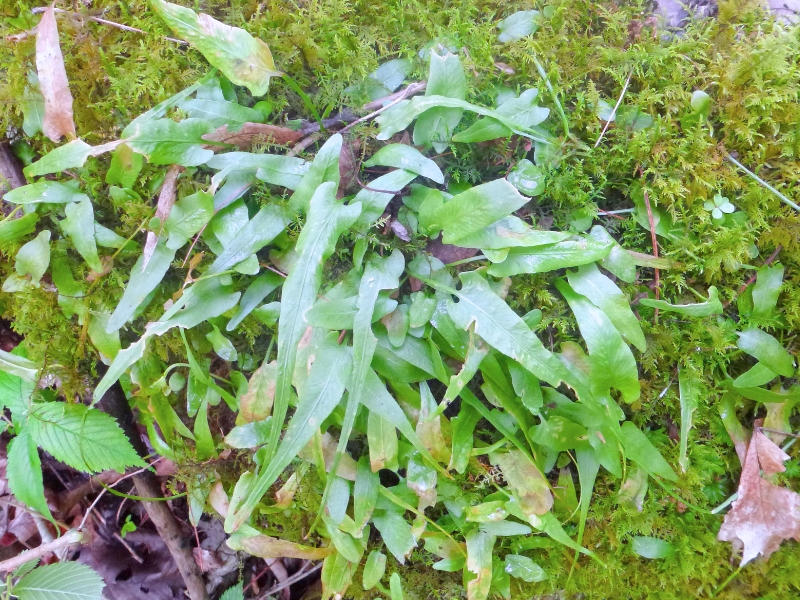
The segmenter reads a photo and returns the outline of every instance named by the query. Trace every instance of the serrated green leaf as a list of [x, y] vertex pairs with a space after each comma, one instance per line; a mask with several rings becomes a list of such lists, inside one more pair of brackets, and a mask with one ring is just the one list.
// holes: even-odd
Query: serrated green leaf
[[[274, 456], [263, 465], [258, 475], [247, 487], [247, 497], [236, 512], [232, 504], [225, 522], [226, 531], [233, 531], [242, 525], [265, 493], [284, 469], [307, 444], [340, 401], [352, 367], [352, 359], [349, 347], [337, 344], [338, 333], [333, 332], [327, 336], [319, 348], [307, 380], [299, 396], [296, 410], [285, 431], [282, 442]], [[278, 420], [273, 417], [273, 427], [277, 427]]]
[[186, 242], [206, 225], [214, 214], [213, 196], [205, 191], [199, 191], [177, 201], [171, 208], [169, 215], [162, 225], [169, 237], [166, 243], [168, 249], [176, 250], [182, 247]]
[[488, 269], [488, 273], [496, 277], [503, 277], [526, 273], [542, 273], [568, 267], [574, 267], [598, 261], [607, 256], [612, 248], [612, 244], [599, 242], [589, 238], [585, 238], [578, 240], [567, 240], [550, 245], [537, 247], [532, 249], [516, 248], [511, 250], [506, 259], [501, 262], [492, 264]]
[[190, 9], [160, 0], [150, 0], [150, 5], [177, 35], [189, 42], [202, 53], [212, 66], [217, 67], [233, 84], [247, 86], [255, 97], [262, 96], [268, 92], [270, 78], [281, 75], [280, 71], [276, 70], [268, 45], [242, 29], [226, 25], [203, 13], [198, 15]]
[[570, 285], [577, 293], [586, 297], [597, 307], [602, 310], [624, 338], [642, 352], [646, 350], [646, 342], [638, 320], [630, 308], [629, 300], [616, 285], [606, 276], [602, 275], [594, 263], [580, 267], [577, 271], [568, 272], [567, 277]]
[[41, 464], [37, 446], [27, 427], [22, 427], [17, 435], [10, 442], [8, 446], [7, 476], [9, 488], [15, 497], [26, 506], [35, 510], [50, 520], [53, 520], [44, 493]]
[[771, 335], [758, 329], [752, 328], [736, 333], [739, 337], [737, 344], [739, 348], [748, 354], [756, 358], [768, 368], [785, 377], [791, 377], [794, 373], [794, 361], [791, 355], [786, 351], [778, 340]]
[[75, 562], [66, 562], [40, 566], [17, 582], [13, 589], [13, 594], [20, 600], [101, 600], [105, 584], [100, 576], [92, 569], [86, 565]]
[[660, 477], [675, 482], [678, 478], [670, 466], [641, 430], [628, 420], [622, 424], [620, 431], [620, 438], [627, 458], [635, 462], [646, 472], [654, 477]]
[[639, 300], [642, 305], [668, 312], [674, 312], [685, 316], [696, 317], [704, 317], [723, 313], [723, 306], [719, 299], [719, 294], [716, 287], [710, 286], [708, 289], [709, 299], [702, 303], [675, 305], [662, 300], [658, 300], [646, 298]]
[[378, 550], [373, 550], [369, 555], [364, 567], [363, 574], [363, 589], [367, 591], [375, 587], [383, 577], [385, 573], [387, 556]]
[[91, 201], [87, 196], [84, 200], [66, 205], [65, 209], [66, 219], [61, 222], [61, 227], [70, 238], [75, 248], [93, 271], [98, 273], [103, 271], [103, 266], [98, 254], [95, 233], [94, 211]]
[[[420, 113], [413, 134], [414, 145], [427, 147], [432, 144], [436, 152], [443, 152], [446, 148], [453, 133], [461, 119], [463, 111], [460, 107], [450, 107], [436, 106]], [[451, 98], [462, 101], [466, 98], [467, 86], [466, 79], [463, 68], [457, 55], [448, 52], [443, 57], [431, 50], [429, 59], [430, 64], [426, 90], [426, 96], [439, 96]]]
[[404, 144], [389, 144], [379, 149], [369, 160], [364, 163], [364, 167], [379, 166], [396, 167], [428, 178], [439, 184], [444, 184], [444, 175], [434, 161], [426, 157], [414, 147]]
[[208, 161], [213, 156], [214, 152], [203, 147], [210, 142], [204, 140], [202, 136], [212, 132], [213, 128], [208, 122], [198, 119], [188, 119], [178, 122], [166, 118], [146, 121], [138, 124], [131, 130], [131, 136], [126, 139], [126, 143], [133, 150], [145, 156], [151, 164], [160, 165], [178, 164], [187, 167], [198, 166]]
[[71, 404], [60, 402], [48, 402], [33, 405], [30, 411], [29, 427], [33, 438], [37, 444], [57, 459], [83, 472], [95, 473], [110, 469], [121, 472], [130, 466], [145, 466], [144, 462], [136, 453], [123, 432], [112, 417], [100, 411], [81, 404]]
[[219, 600], [244, 600], [243, 583], [244, 582], [240, 582], [235, 585], [230, 587], [220, 596]]
[[73, 202], [78, 202], [89, 198], [79, 191], [77, 183], [65, 183], [54, 181], [39, 181], [39, 182], [19, 187], [6, 193], [3, 197], [3, 200], [16, 204], [21, 204], [26, 205], [40, 203], [62, 204]]

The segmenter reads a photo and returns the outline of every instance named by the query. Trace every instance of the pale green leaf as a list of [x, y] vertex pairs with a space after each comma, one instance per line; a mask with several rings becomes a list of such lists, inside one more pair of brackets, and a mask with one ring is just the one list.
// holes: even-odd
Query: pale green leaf
[[390, 596], [391, 600], [404, 600], [404, 597], [402, 589], [402, 584], [401, 579], [399, 574], [395, 572], [391, 574], [390, 581]]
[[66, 219], [61, 222], [61, 227], [70, 238], [75, 248], [94, 272], [103, 272], [103, 265], [98, 254], [95, 233], [94, 211], [91, 200], [87, 197], [82, 201], [66, 205], [65, 209]]
[[537, 230], [533, 228], [518, 217], [510, 215], [495, 222], [481, 230], [460, 238], [458, 246], [478, 248], [485, 250], [501, 249], [516, 247], [531, 247], [544, 246], [557, 243], [570, 238], [573, 234], [566, 232]]
[[[38, 78], [31, 83], [36, 86], [36, 89], [26, 86], [23, 93], [23, 97], [20, 103], [23, 114], [23, 130], [26, 136], [31, 137], [42, 130], [44, 115], [45, 102], [43, 97], [38, 90]], [[31, 78], [29, 75], [29, 82]]]
[[38, 379], [39, 364], [24, 357], [0, 349], [0, 370], [11, 375], [19, 378], [24, 382], [35, 383]]
[[506, 453], [493, 453], [489, 455], [493, 463], [499, 467], [518, 504], [527, 519], [532, 515], [542, 515], [548, 512], [553, 504], [553, 499], [548, 482], [530, 458], [519, 450], [513, 449]]
[[18, 252], [15, 259], [15, 269], [18, 274], [23, 277], [29, 275], [32, 283], [38, 288], [39, 282], [49, 266], [50, 260], [50, 242], [51, 234], [48, 229], [39, 233], [39, 235], [31, 241], [23, 245]]
[[623, 281], [631, 283], [636, 279], [636, 264], [632, 256], [620, 246], [612, 236], [608, 233], [606, 229], [599, 225], [594, 225], [589, 233], [591, 238], [600, 243], [610, 243], [612, 246], [610, 253], [600, 260], [600, 265]]
[[681, 471], [685, 473], [688, 467], [688, 455], [687, 457], [689, 432], [692, 427], [693, 414], [698, 407], [699, 403], [697, 384], [692, 375], [686, 372], [686, 368], [679, 371], [679, 396], [681, 415], [680, 431], [679, 454], [679, 464]]
[[123, 188], [132, 188], [135, 184], [142, 169], [144, 164], [144, 156], [135, 152], [127, 144], [123, 143], [118, 145], [113, 154], [105, 179], [106, 183], [110, 185], [117, 185]]
[[547, 577], [545, 571], [531, 559], [525, 556], [513, 554], [507, 554], [505, 557], [505, 571], [511, 576], [522, 580], [528, 583], [544, 581]]
[[185, 111], [189, 117], [207, 120], [213, 127], [220, 127], [228, 124], [228, 132], [238, 131], [245, 122], [263, 123], [264, 115], [262, 111], [252, 108], [245, 107], [233, 102], [208, 100], [204, 99], [195, 99], [182, 101], [179, 106]]
[[604, 313], [626, 340], [638, 348], [641, 352], [645, 351], [646, 345], [645, 338], [638, 320], [630, 308], [629, 301], [618, 287], [608, 278], [601, 274], [595, 265], [591, 264], [582, 267], [574, 272], [568, 272], [568, 280], [571, 287], [578, 293], [586, 297]]
[[268, 154], [256, 154], [245, 152], [230, 152], [216, 155], [205, 163], [211, 168], [219, 171], [212, 179], [212, 184], [219, 184], [230, 175], [232, 179], [234, 173], [242, 171], [253, 173], [261, 180], [271, 184], [293, 189], [297, 189], [301, 184], [303, 178], [309, 171], [310, 163], [298, 158], [292, 157]]
[[361, 202], [362, 212], [355, 225], [356, 229], [363, 230], [373, 225], [376, 220], [380, 218], [388, 204], [395, 195], [393, 192], [398, 192], [417, 177], [414, 172], [403, 169], [398, 169], [371, 181], [368, 185], [369, 189], [361, 189], [352, 202]]
[[13, 589], [13, 595], [20, 600], [101, 600], [105, 584], [102, 578], [91, 568], [83, 564], [75, 562], [63, 562], [38, 567], [17, 582]]
[[234, 362], [238, 359], [238, 354], [232, 342], [224, 336], [216, 325], [212, 324], [212, 331], [207, 334], [206, 337], [211, 343], [215, 353], [224, 360], [230, 362]]
[[307, 172], [295, 190], [289, 201], [289, 210], [294, 211], [308, 212], [311, 200], [320, 185], [326, 182], [332, 182], [338, 187], [340, 180], [339, 161], [343, 140], [342, 135], [337, 133], [327, 139], [316, 155]]
[[487, 272], [496, 277], [502, 277], [515, 275], [523, 273], [542, 273], [568, 267], [574, 267], [595, 262], [607, 256], [612, 248], [612, 244], [599, 242], [589, 238], [584, 238], [577, 240], [566, 240], [551, 245], [541, 246], [531, 249], [517, 248], [510, 251], [506, 259], [501, 262], [492, 264]]
[[110, 333], [119, 329], [134, 317], [136, 310], [153, 290], [158, 286], [165, 275], [175, 255], [175, 250], [167, 248], [165, 239], [160, 239], [157, 244], [149, 260], [143, 270], [144, 256], [142, 254], [130, 270], [130, 278], [122, 298], [117, 305], [108, 323], [106, 331]]
[[675, 547], [671, 543], [654, 537], [634, 536], [632, 539], [632, 551], [636, 554], [644, 558], [651, 559], [660, 559], [672, 556], [675, 552]]
[[242, 29], [226, 25], [203, 13], [198, 15], [190, 9], [160, 0], [150, 0], [150, 5], [178, 36], [189, 42], [202, 53], [212, 66], [217, 67], [233, 84], [246, 86], [256, 97], [265, 95], [268, 90], [270, 78], [281, 74], [275, 67], [268, 45]]
[[144, 155], [151, 164], [160, 165], [178, 164], [187, 167], [198, 166], [208, 161], [213, 155], [213, 151], [203, 147], [209, 143], [201, 137], [212, 132], [213, 128], [208, 122], [198, 119], [186, 119], [180, 122], [176, 122], [171, 119], [166, 118], [142, 122], [132, 129], [132, 135], [126, 139], [126, 143], [135, 151]]
[[219, 254], [208, 270], [205, 275], [217, 274], [232, 268], [241, 262], [247, 259], [273, 240], [283, 231], [288, 222], [284, 211], [278, 206], [271, 204], [262, 209], [242, 227], [236, 231], [235, 235], [230, 242], [225, 243], [224, 250]]
[[241, 449], [245, 449], [256, 448], [267, 443], [272, 420], [268, 418], [263, 420], [246, 423], [235, 427], [225, 436], [225, 443], [234, 448]]
[[29, 424], [32, 436], [38, 445], [59, 460], [83, 472], [94, 473], [109, 469], [123, 472], [127, 466], [146, 466], [136, 453], [128, 440], [113, 418], [100, 411], [81, 404], [71, 404], [60, 402], [47, 402], [34, 405], [31, 410]]
[[772, 267], [768, 266], [760, 268], [757, 273], [757, 279], [752, 291], [753, 311], [753, 316], [769, 316], [775, 309], [782, 286], [784, 273], [784, 267], [779, 264]]
[[759, 387], [768, 383], [779, 376], [777, 373], [762, 363], [759, 362], [744, 373], [738, 376], [733, 382], [734, 388], [740, 388]]
[[758, 329], [753, 328], [737, 333], [739, 337], [737, 344], [739, 348], [748, 354], [756, 358], [768, 368], [785, 377], [791, 377], [794, 373], [794, 361], [792, 357], [775, 337]]
[[374, 411], [370, 411], [367, 418], [367, 436], [370, 466], [373, 473], [383, 469], [398, 470], [398, 441], [396, 429], [391, 423]]
[[77, 182], [73, 183], [65, 183], [54, 181], [50, 181], [41, 180], [38, 182], [20, 187], [6, 193], [3, 197], [3, 200], [15, 204], [28, 204], [45, 203], [60, 204], [74, 202], [78, 202], [88, 198], [78, 190]]
[[27, 178], [44, 175], [61, 171], [70, 168], [82, 167], [87, 159], [92, 154], [92, 147], [80, 139], [76, 139], [56, 148], [37, 161], [27, 166], [23, 171]]
[[538, 29], [538, 23], [539, 11], [533, 10], [517, 11], [497, 24], [500, 31], [498, 38], [498, 42], [505, 43], [515, 41], [532, 34]]
[[364, 163], [364, 167], [379, 166], [396, 167], [428, 178], [440, 184], [444, 184], [444, 176], [437, 164], [432, 160], [426, 157], [414, 147], [404, 144], [390, 144], [379, 149], [369, 160]]
[[[275, 455], [263, 465], [258, 475], [248, 487], [247, 497], [238, 511], [231, 510], [226, 519], [226, 531], [233, 531], [246, 521], [255, 506], [285, 468], [307, 444], [340, 401], [352, 367], [352, 361], [350, 349], [337, 343], [338, 336], [335, 332], [328, 335], [318, 351], [307, 380], [299, 396], [296, 410], [286, 429], [281, 443]], [[278, 428], [279, 421], [273, 417], [273, 427]]]
[[[414, 145], [427, 147], [432, 144], [437, 152], [443, 152], [462, 117], [463, 109], [459, 107], [445, 107], [437, 105], [419, 114], [413, 134]], [[466, 79], [463, 68], [457, 55], [448, 52], [443, 57], [431, 50], [429, 73], [427, 81], [426, 96], [442, 96], [462, 101], [466, 98], [467, 86]]]
[[491, 586], [492, 576], [492, 559], [496, 537], [477, 529], [469, 532], [466, 536], [467, 559], [465, 571], [467, 582], [467, 600], [484, 600], [488, 597]]
[[180, 199], [173, 205], [167, 218], [164, 222], [163, 226], [169, 237], [166, 244], [169, 249], [176, 250], [183, 246], [186, 242], [206, 225], [214, 214], [213, 196], [205, 191], [200, 191]]
[[52, 517], [44, 493], [41, 464], [37, 446], [31, 435], [28, 427], [22, 427], [17, 435], [10, 441], [8, 448], [6, 473], [9, 487], [15, 498], [26, 506], [37, 511], [52, 521]]
[[30, 234], [36, 230], [35, 226], [39, 217], [34, 211], [18, 218], [0, 221], [0, 244], [5, 244]]
[[462, 474], [466, 471], [473, 446], [474, 440], [473, 434], [476, 426], [482, 417], [470, 404], [462, 403], [459, 413], [451, 422], [452, 430], [452, 450], [450, 463], [448, 468], [453, 469]]
[[243, 294], [237, 311], [227, 324], [226, 330], [231, 331], [235, 329], [247, 315], [251, 312], [273, 291], [283, 283], [284, 278], [272, 271], [268, 271], [254, 280]]
[[678, 479], [671, 467], [643, 433], [632, 423], [626, 420], [620, 428], [620, 438], [627, 458], [638, 464], [645, 472], [654, 477], [662, 477], [673, 482]]
[[543, 170], [526, 159], [522, 159], [507, 176], [508, 181], [519, 191], [527, 196], [537, 196], [544, 192], [545, 186], [545, 175]]
[[387, 556], [378, 550], [373, 550], [369, 555], [365, 564], [363, 572], [363, 589], [367, 591], [375, 587], [383, 577], [385, 573]]
[[[496, 113], [510, 123], [514, 123], [517, 127], [532, 128], [544, 121], [549, 115], [549, 109], [537, 106], [538, 89], [527, 89], [519, 97], [511, 99], [498, 106]], [[453, 141], [465, 143], [473, 143], [508, 137], [513, 133], [509, 127], [493, 117], [487, 117], [480, 120], [465, 130], [453, 137]]]
[[405, 564], [405, 558], [417, 544], [412, 532], [411, 526], [406, 522], [401, 513], [394, 510], [377, 510], [373, 517], [373, 522], [389, 552], [395, 557], [400, 564]]
[[646, 298], [639, 300], [642, 305], [668, 312], [674, 312], [685, 316], [696, 317], [704, 317], [723, 313], [723, 306], [719, 299], [719, 294], [716, 287], [710, 286], [708, 289], [709, 299], [702, 303], [675, 305], [662, 300], [658, 300]]

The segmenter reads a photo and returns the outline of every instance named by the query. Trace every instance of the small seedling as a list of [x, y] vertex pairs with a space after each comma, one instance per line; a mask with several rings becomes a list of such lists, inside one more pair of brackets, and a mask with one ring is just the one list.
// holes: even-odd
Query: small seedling
[[729, 199], [719, 194], [715, 194], [713, 200], [704, 202], [704, 208], [712, 213], [712, 220], [715, 224], [719, 225], [723, 223], [725, 219], [725, 215], [733, 213], [736, 209]]

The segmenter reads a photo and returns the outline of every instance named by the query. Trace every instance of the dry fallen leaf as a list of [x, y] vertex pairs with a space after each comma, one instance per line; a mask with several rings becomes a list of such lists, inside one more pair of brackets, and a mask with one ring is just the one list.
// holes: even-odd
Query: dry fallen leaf
[[762, 469], [766, 477], [784, 471], [783, 461], [791, 458], [757, 428], [749, 445], [738, 488], [738, 497], [727, 514], [718, 534], [718, 541], [740, 542], [743, 546], [741, 565], [745, 565], [760, 554], [766, 558], [778, 549], [782, 540], [792, 538], [800, 541], [800, 495], [788, 489], [774, 485], [759, 475]]
[[[288, 145], [296, 143], [303, 137], [300, 132], [287, 128], [269, 124], [253, 123], [243, 123], [241, 128], [235, 132], [229, 132], [227, 123], [214, 131], [203, 136], [205, 140], [235, 145], [243, 150], [251, 147], [255, 142], [276, 145]], [[210, 149], [220, 149], [216, 146]]]
[[52, 141], [59, 141], [64, 134], [69, 138], [76, 137], [72, 106], [73, 100], [70, 92], [62, 54], [60, 49], [58, 33], [54, 11], [54, 4], [45, 10], [37, 29], [36, 42], [36, 64], [41, 94], [44, 98], [45, 104], [42, 128], [45, 135]]

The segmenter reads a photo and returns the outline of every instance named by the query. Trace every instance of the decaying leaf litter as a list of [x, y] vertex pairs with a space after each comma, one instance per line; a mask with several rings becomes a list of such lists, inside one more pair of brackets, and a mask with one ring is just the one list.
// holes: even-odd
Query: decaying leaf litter
[[[593, 593], [581, 570], [610, 570], [620, 539], [605, 550], [593, 510], [607, 501], [597, 484], [616, 480], [620, 493], [615, 515], [653, 514], [647, 503], [706, 520], [741, 554], [741, 568], [699, 587], [699, 597], [730, 593], [752, 559], [765, 560], [797, 532], [797, 499], [785, 461], [792, 444], [794, 346], [780, 298], [794, 262], [772, 266], [786, 240], [759, 266], [759, 245], [747, 247], [748, 259], [725, 268], [749, 277], [738, 289], [682, 276], [698, 258], [681, 241], [698, 245], [696, 228], [658, 205], [660, 185], [652, 166], [637, 165], [625, 209], [575, 209], [560, 228], [536, 209], [588, 149], [575, 111], [531, 48], [539, 88], [497, 89], [494, 105], [470, 97], [467, 73], [480, 77], [469, 51], [440, 38], [419, 52], [427, 82], [402, 88], [414, 62], [390, 61], [348, 91], [365, 99], [364, 110], [325, 120], [292, 77], [279, 72], [264, 41], [205, 14], [158, 0], [149, 8], [216, 69], [127, 124], [119, 137], [92, 146], [78, 138], [53, 6], [45, 9], [36, 29], [35, 64], [22, 105], [25, 135], [68, 140], [37, 159], [20, 135], [14, 143], [29, 182], [3, 196], [12, 210], [0, 228], [10, 265], [3, 293], [21, 299], [48, 293], [77, 334], [77, 356], [99, 357], [108, 366], [95, 389], [64, 386], [70, 366], [52, 362], [26, 338], [0, 355], [9, 431], [7, 485], [16, 502], [11, 539], [23, 544], [39, 535], [37, 554], [52, 562], [90, 527], [101, 527], [142, 566], [141, 550], [174, 559], [180, 578], [158, 577], [165, 598], [186, 584], [190, 598], [259, 596], [259, 580], [271, 571], [272, 593], [287, 596], [320, 568], [322, 597], [381, 592], [393, 598], [419, 595], [419, 549], [436, 558], [435, 573], [461, 573], [467, 598], [512, 597], [553, 590]], [[693, 421], [707, 393], [743, 463], [737, 493], [719, 504], [713, 480], [697, 494], [691, 439], [704, 434]], [[70, 562], [38, 566], [30, 562], [9, 576], [11, 595], [33, 599], [40, 590], [98, 598], [104, 582], [89, 569]], [[725, 364], [686, 354], [675, 360], [660, 394], [645, 374], [664, 321], [680, 335], [708, 327], [722, 344]], [[660, 122], [642, 107], [623, 103], [632, 70], [615, 105], [604, 99], [588, 105], [601, 131], [594, 144], [653, 141]], [[121, 523], [122, 503], [112, 523], [95, 509], [115, 494], [100, 478], [74, 488], [81, 475], [128, 468], [137, 494], [151, 497]], [[498, 23], [497, 43], [525, 45], [556, 22], [567, 3], [513, 13]], [[623, 540], [639, 559], [675, 561], [683, 532], [642, 521]], [[712, 96], [696, 89], [679, 120], [681, 135], [713, 141]], [[293, 120], [270, 122], [269, 78], [282, 78], [317, 128]], [[715, 228], [744, 232], [751, 217], [719, 192], [701, 204]], [[679, 452], [674, 461], [656, 416], [636, 418], [644, 397], [673, 395], [680, 409], [666, 420]], [[505, 171], [464, 180], [448, 157], [488, 151]], [[772, 201], [796, 207], [786, 194], [721, 147], [722, 155]], [[139, 205], [136, 222], [120, 228], [97, 195], [99, 182], [114, 207]], [[144, 484], [143, 457], [168, 463], [161, 486]], [[152, 543], [124, 539], [146, 523], [148, 512], [159, 534]], [[576, 552], [564, 577], [551, 563], [566, 549]], [[596, 216], [632, 213], [627, 230]], [[56, 485], [41, 476], [44, 467], [70, 473]], [[92, 560], [110, 587], [114, 569]], [[71, 497], [70, 516], [50, 497]], [[749, 441], [737, 411], [747, 424], [757, 415]], [[12, 308], [7, 315], [17, 327], [23, 313]], [[628, 27], [628, 46], [637, 42], [637, 27]], [[523, 289], [542, 303], [531, 311]], [[146, 570], [132, 584], [145, 590]], [[236, 583], [241, 562], [247, 582]], [[164, 491], [171, 505], [154, 502]], [[784, 208], [782, 222], [798, 218]]]

